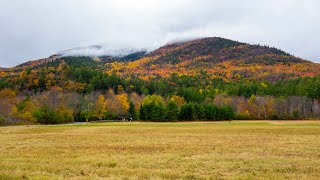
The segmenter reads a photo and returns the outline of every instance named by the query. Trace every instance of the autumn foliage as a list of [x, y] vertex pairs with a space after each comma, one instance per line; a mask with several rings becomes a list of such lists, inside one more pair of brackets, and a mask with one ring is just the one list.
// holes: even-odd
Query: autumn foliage
[[318, 118], [320, 114], [320, 65], [293, 56], [278, 49], [265, 46], [251, 45], [221, 38], [206, 38], [192, 41], [168, 44], [146, 55], [140, 54], [122, 59], [103, 57], [59, 57], [55, 56], [37, 61], [28, 62], [14, 68], [0, 70], [0, 114], [1, 124], [19, 123], [42, 123], [46, 124], [67, 123], [77, 121], [86, 121], [114, 119], [118, 118], [151, 121], [206, 120], [253, 119], [299, 119]]

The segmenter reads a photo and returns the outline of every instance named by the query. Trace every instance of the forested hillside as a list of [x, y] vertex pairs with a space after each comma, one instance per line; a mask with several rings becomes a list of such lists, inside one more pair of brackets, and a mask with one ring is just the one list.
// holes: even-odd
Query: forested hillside
[[311, 119], [320, 118], [320, 65], [296, 57], [277, 49], [264, 46], [246, 44], [221, 38], [206, 38], [191, 41], [169, 44], [147, 54], [143, 52], [137, 52], [121, 58], [114, 58], [109, 56], [91, 57], [66, 57], [52, 56], [48, 58], [36, 61], [31, 61], [10, 69], [0, 69], [0, 123], [4, 124], [15, 123], [42, 123], [47, 124], [79, 121], [124, 118], [131, 118], [135, 120], [161, 121], [212, 120], [247, 119]]

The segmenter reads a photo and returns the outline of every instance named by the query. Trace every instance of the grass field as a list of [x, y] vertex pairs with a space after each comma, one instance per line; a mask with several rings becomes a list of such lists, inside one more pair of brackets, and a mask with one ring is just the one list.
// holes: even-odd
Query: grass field
[[0, 127], [0, 179], [84, 179], [97, 179], [101, 178], [116, 179], [248, 179], [320, 179], [320, 121], [295, 122], [291, 121], [261, 121], [257, 122], [241, 121], [224, 122], [162, 123], [112, 123], [80, 125], [44, 126], [28, 126]]

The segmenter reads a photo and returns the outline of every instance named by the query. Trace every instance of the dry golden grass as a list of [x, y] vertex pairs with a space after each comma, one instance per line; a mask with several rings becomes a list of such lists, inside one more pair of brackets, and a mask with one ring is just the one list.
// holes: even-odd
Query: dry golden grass
[[115, 123], [80, 125], [48, 126], [34, 126], [0, 127], [0, 179], [84, 179], [223, 179], [320, 179], [320, 122], [315, 121], [311, 122], [295, 123], [290, 121], [282, 122], [246, 122], [234, 121], [230, 122], [218, 122], [206, 123], [202, 122], [188, 123]]

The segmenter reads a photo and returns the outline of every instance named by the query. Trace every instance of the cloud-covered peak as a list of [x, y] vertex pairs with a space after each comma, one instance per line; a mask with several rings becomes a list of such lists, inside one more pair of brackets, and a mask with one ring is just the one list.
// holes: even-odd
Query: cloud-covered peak
[[121, 58], [127, 56], [127, 55], [139, 52], [146, 52], [149, 50], [146, 48], [124, 47], [115, 46], [103, 45], [92, 45], [94, 46], [80, 47], [74, 48], [67, 50], [62, 51], [57, 53], [56, 55], [60, 57], [71, 56], [87, 56], [94, 57], [105, 56], [109, 56]]

